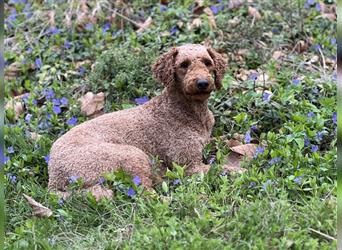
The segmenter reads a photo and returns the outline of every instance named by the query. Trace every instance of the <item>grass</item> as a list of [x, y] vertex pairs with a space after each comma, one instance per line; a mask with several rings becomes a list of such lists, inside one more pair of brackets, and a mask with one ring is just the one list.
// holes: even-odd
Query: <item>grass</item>
[[[317, 3], [310, 5], [303, 1], [260, 1], [229, 9], [227, 3], [222, 10], [220, 2], [204, 1], [204, 6], [213, 9], [216, 28], [207, 14], [195, 11], [194, 1], [181, 1], [163, 6], [157, 1], [150, 0], [122, 5], [105, 1], [89, 1], [86, 6], [77, 1], [35, 2], [28, 5], [22, 1], [9, 1], [5, 6], [5, 44], [6, 76], [5, 103], [20, 95], [27, 94], [17, 100], [24, 108], [17, 118], [14, 109], [6, 109], [4, 134], [5, 144], [5, 171], [6, 249], [258, 249], [336, 249], [336, 109], [336, 67], [335, 22], [322, 16]], [[204, 41], [221, 52], [229, 59], [229, 66], [223, 82], [223, 90], [212, 94], [209, 105], [215, 116], [216, 122], [212, 135], [214, 139], [203, 151], [204, 160], [214, 159], [210, 174], [184, 177], [182, 165], [170, 170], [152, 193], [144, 192], [141, 186], [135, 187], [137, 194], [130, 198], [126, 193], [132, 180], [122, 172], [109, 175], [105, 184], [115, 192], [115, 198], [97, 203], [90, 194], [76, 192], [66, 201], [47, 190], [48, 173], [47, 166], [50, 147], [56, 139], [77, 124], [90, 119], [80, 113], [79, 99], [88, 91], [104, 92], [106, 97], [104, 111], [109, 112], [136, 106], [135, 99], [146, 96], [150, 98], [160, 93], [162, 87], [152, 79], [150, 65], [158, 55], [172, 46], [187, 43], [199, 43]], [[252, 143], [259, 144], [259, 153], [242, 164], [248, 170], [242, 175], [224, 175], [220, 169], [230, 152], [227, 140], [241, 136], [244, 144], [248, 138], [250, 134]], [[27, 194], [54, 212], [50, 218], [35, 218], [22, 194]], [[132, 23], [143, 22], [150, 15], [154, 22], [138, 35]], [[256, 8], [261, 14], [260, 20], [249, 15], [248, 7]], [[201, 18], [201, 27], [188, 28], [195, 18]], [[282, 58], [274, 57], [274, 51], [283, 52]], [[114, 8], [120, 10], [116, 18], [112, 16]], [[71, 15], [72, 21], [68, 27], [66, 15]], [[326, 7], [335, 4], [326, 2]], [[77, 189], [77, 183], [70, 188]]]

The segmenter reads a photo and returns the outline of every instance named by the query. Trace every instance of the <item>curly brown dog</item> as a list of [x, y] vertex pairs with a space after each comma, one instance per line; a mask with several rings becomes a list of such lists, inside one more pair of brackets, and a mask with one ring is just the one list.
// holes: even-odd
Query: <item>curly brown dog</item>
[[172, 162], [186, 166], [187, 175], [202, 171], [207, 172], [211, 166], [202, 163], [202, 149], [209, 140], [214, 121], [214, 117], [207, 107], [208, 98], [213, 90], [221, 88], [221, 81], [225, 72], [226, 64], [221, 55], [211, 49], [200, 45], [190, 44], [174, 48], [161, 56], [152, 67], [155, 78], [164, 84], [165, 88], [160, 96], [155, 97], [143, 105], [134, 108], [106, 114], [77, 126], [72, 129], [60, 138], [53, 144], [50, 155], [49, 168], [49, 189], [65, 191], [71, 176], [77, 176], [84, 180], [85, 187], [93, 191], [103, 189], [98, 183], [99, 178], [105, 173], [121, 168], [133, 176], [140, 176], [143, 185], [147, 188], [152, 188], [152, 168], [149, 156], [157, 156], [162, 160], [165, 167], [170, 166]]

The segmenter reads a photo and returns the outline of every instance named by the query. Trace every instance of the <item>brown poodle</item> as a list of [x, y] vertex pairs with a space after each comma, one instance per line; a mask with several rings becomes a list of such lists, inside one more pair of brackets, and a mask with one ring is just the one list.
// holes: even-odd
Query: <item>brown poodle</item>
[[110, 195], [110, 191], [98, 184], [99, 178], [105, 173], [121, 168], [133, 176], [139, 176], [144, 186], [149, 189], [152, 187], [152, 165], [149, 157], [156, 156], [162, 160], [164, 167], [170, 167], [172, 162], [186, 166], [187, 175], [202, 171], [207, 172], [211, 166], [202, 163], [202, 149], [209, 140], [214, 121], [214, 117], [207, 107], [208, 98], [213, 90], [221, 88], [221, 81], [225, 72], [226, 64], [221, 55], [211, 49], [200, 45], [190, 44], [174, 48], [161, 56], [153, 66], [154, 77], [166, 86], [161, 95], [140, 106], [134, 108], [106, 114], [76, 126], [60, 138], [53, 144], [50, 155], [49, 168], [49, 188], [53, 190], [65, 191], [71, 177], [78, 177], [83, 179], [86, 188], [94, 192], [100, 191]]

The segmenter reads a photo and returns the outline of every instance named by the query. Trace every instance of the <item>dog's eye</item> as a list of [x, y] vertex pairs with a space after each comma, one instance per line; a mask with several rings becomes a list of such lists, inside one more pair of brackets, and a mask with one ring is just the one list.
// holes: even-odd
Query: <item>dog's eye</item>
[[213, 65], [211, 61], [209, 60], [204, 60], [203, 63], [208, 67]]
[[181, 63], [180, 66], [181, 68], [186, 69], [189, 67], [190, 63], [189, 61], [185, 61]]

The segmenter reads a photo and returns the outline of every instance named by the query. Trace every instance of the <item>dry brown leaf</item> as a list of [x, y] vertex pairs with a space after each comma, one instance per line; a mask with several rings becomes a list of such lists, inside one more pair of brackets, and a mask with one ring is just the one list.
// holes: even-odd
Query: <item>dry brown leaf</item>
[[29, 132], [29, 135], [32, 140], [37, 140], [41, 138], [42, 136], [39, 134], [35, 132]]
[[18, 62], [15, 62], [11, 64], [5, 69], [5, 80], [10, 80], [15, 78], [19, 75], [20, 69], [18, 67]]
[[50, 209], [37, 202], [32, 198], [31, 197], [26, 195], [27, 194], [23, 194], [23, 195], [26, 199], [33, 210], [33, 214], [38, 217], [50, 217], [53, 213]]
[[87, 116], [89, 116], [93, 115], [97, 112], [102, 110], [104, 106], [105, 98], [105, 94], [102, 92], [99, 93], [95, 95], [94, 93], [90, 92], [86, 93], [83, 97], [80, 98], [81, 106], [81, 113]]
[[272, 58], [276, 60], [277, 60], [285, 56], [285, 54], [281, 51], [274, 51], [272, 55]]
[[243, 161], [243, 156], [239, 155], [239, 154], [234, 152], [230, 152], [230, 153], [227, 158], [227, 162], [223, 167], [224, 171], [226, 171], [232, 173], [242, 173], [246, 171], [246, 169], [240, 167], [240, 166]]
[[152, 21], [152, 17], [148, 17], [144, 23], [140, 24], [140, 28], [136, 31], [138, 34], [143, 32], [144, 31], [151, 25], [153, 20]]
[[160, 3], [164, 5], [168, 5], [169, 1], [167, 0], [160, 0]]
[[230, 140], [226, 140], [226, 144], [228, 147], [232, 147], [242, 145], [242, 142], [238, 140], [234, 139], [228, 139]]
[[243, 144], [245, 145], [241, 145], [229, 148], [232, 150], [230, 151], [232, 151], [239, 154], [243, 156], [245, 156], [249, 159], [252, 159], [255, 154], [257, 146], [259, 145], [255, 144]]
[[314, 64], [318, 62], [319, 60], [319, 56], [318, 55], [314, 55], [309, 61], [309, 63]]
[[295, 46], [295, 50], [300, 53], [302, 53], [306, 51], [307, 51], [308, 47], [309, 47], [307, 42], [303, 40], [300, 40]]
[[240, 8], [243, 4], [243, 2], [239, 0], [231, 0], [230, 2], [229, 0], [228, 8], [229, 10], [236, 9]]
[[48, 20], [49, 25], [51, 26], [55, 26], [55, 12], [52, 10], [51, 10], [47, 12]]
[[208, 19], [209, 25], [212, 29], [216, 29], [216, 23], [214, 13], [212, 11], [209, 7], [205, 7], [203, 11], [208, 15]]
[[228, 23], [229, 24], [233, 26], [233, 27], [237, 26], [240, 22], [240, 20], [236, 15], [234, 18], [229, 20]]
[[320, 15], [315, 18], [321, 18], [319, 17], [326, 18], [332, 21], [336, 21], [337, 17], [336, 14], [330, 13], [324, 13]]
[[24, 107], [23, 103], [19, 100], [16, 99], [18, 98], [15, 98], [7, 102], [5, 106], [5, 110], [12, 109], [14, 111], [15, 115], [15, 116], [16, 121], [19, 117], [24, 111]]
[[199, 15], [203, 13], [204, 8], [203, 4], [203, 0], [196, 0], [195, 3], [195, 5], [193, 9], [193, 13], [197, 15]]
[[191, 23], [188, 27], [188, 30], [191, 30], [199, 28], [202, 24], [202, 22], [200, 18], [197, 18], [193, 19]]
[[260, 20], [261, 19], [261, 15], [260, 13], [256, 8], [249, 6], [248, 9], [248, 15], [255, 18], [256, 20]]

